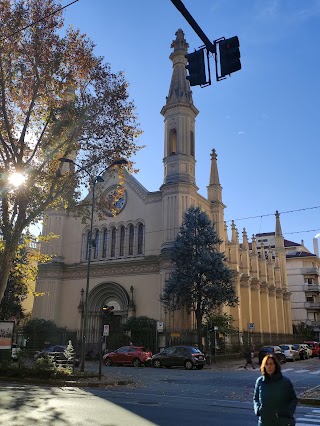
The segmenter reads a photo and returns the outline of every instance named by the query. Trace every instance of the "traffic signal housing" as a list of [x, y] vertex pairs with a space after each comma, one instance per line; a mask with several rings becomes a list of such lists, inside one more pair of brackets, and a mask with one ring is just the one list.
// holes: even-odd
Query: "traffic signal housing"
[[221, 73], [221, 77], [225, 77], [225, 76], [237, 71], [241, 70], [240, 53], [239, 47], [240, 47], [238, 36], [233, 37], [228, 39], [221, 40], [219, 43], [220, 61]]
[[107, 317], [111, 317], [113, 314], [114, 306], [108, 306], [106, 305], [101, 308], [102, 314], [103, 316]]
[[185, 57], [187, 58], [188, 64], [187, 63], [186, 68], [189, 74], [186, 78], [190, 81], [190, 86], [204, 85], [207, 83], [206, 80], [205, 64], [204, 57], [204, 49], [201, 49], [194, 52], [186, 54]]

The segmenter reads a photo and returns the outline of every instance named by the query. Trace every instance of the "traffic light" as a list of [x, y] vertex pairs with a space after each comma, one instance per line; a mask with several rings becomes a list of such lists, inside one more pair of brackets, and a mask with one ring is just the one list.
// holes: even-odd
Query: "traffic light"
[[199, 50], [185, 55], [188, 61], [186, 68], [190, 74], [185, 78], [190, 81], [190, 86], [205, 85], [206, 83], [206, 77], [204, 57], [204, 49]]
[[114, 306], [108, 306], [106, 305], [101, 308], [102, 312], [102, 316], [103, 315], [107, 317], [111, 317], [113, 314]]
[[220, 58], [221, 76], [222, 77], [237, 71], [241, 69], [240, 54], [239, 45], [240, 47], [238, 36], [233, 37], [228, 39], [222, 40], [219, 43]]

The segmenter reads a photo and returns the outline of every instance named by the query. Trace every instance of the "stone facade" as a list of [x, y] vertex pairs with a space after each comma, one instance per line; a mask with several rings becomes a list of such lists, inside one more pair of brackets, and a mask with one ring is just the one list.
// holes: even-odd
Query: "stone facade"
[[[132, 315], [151, 317], [164, 323], [164, 330], [193, 330], [195, 325], [194, 318], [183, 311], [170, 315], [165, 313], [159, 299], [171, 269], [169, 254], [179, 230], [184, 212], [192, 205], [200, 206], [214, 222], [218, 236], [223, 240], [219, 250], [226, 253], [230, 268], [237, 271], [235, 285], [240, 302], [238, 306], [224, 309], [235, 319], [234, 325], [240, 332], [248, 330], [248, 323], [254, 323], [254, 332], [279, 333], [292, 333], [290, 296], [286, 271], [286, 258], [279, 214], [276, 215], [275, 245], [271, 252], [266, 249], [267, 256], [259, 256], [255, 236], [250, 244], [244, 228], [241, 243], [235, 223], [231, 223], [230, 238], [224, 219], [224, 208], [215, 149], [211, 153], [211, 167], [206, 199], [200, 195], [196, 185], [195, 134], [195, 121], [198, 111], [194, 105], [185, 67], [188, 45], [185, 40], [182, 30], [178, 30], [172, 45], [173, 51], [170, 56], [173, 66], [172, 78], [165, 106], [161, 110], [164, 120], [164, 179], [159, 191], [150, 193], [130, 174], [125, 172], [125, 192], [119, 201], [117, 214], [112, 216], [107, 208], [103, 218], [94, 215], [93, 237], [95, 241], [90, 268], [88, 307], [88, 330], [95, 330], [98, 326], [100, 309], [105, 304], [112, 305], [119, 324]], [[53, 320], [60, 326], [66, 327], [70, 330], [79, 330], [81, 326], [81, 316], [79, 306], [81, 290], [86, 288], [88, 268], [87, 251], [89, 224], [85, 225], [68, 211], [47, 211], [47, 219], [44, 225], [43, 234], [53, 232], [61, 237], [41, 246], [43, 251], [55, 255], [51, 264], [41, 265], [36, 291], [46, 294], [35, 301], [33, 316]], [[115, 172], [109, 170], [103, 177], [105, 182], [97, 184], [107, 200], [109, 195], [119, 182]], [[92, 198], [89, 192], [88, 201]]]

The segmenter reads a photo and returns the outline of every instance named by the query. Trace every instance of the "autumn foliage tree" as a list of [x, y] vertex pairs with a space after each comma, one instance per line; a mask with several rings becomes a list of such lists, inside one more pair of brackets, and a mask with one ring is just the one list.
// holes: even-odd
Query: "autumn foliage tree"
[[[86, 180], [86, 175], [81, 168], [86, 168], [97, 174], [118, 158], [130, 158], [138, 149], [135, 138], [140, 134], [133, 102], [129, 100], [126, 83], [123, 73], [114, 73], [104, 59], [95, 55], [93, 43], [76, 29], [64, 27], [63, 11], [55, 0], [1, 0], [0, 5], [0, 188], [1, 193], [0, 210], [0, 229], [4, 243], [4, 248], [0, 255], [0, 301], [3, 296], [22, 232], [41, 217], [46, 209], [68, 204], [80, 195], [74, 190]], [[61, 173], [60, 157], [72, 157], [82, 167], [71, 171], [72, 179], [68, 173]], [[25, 180], [21, 186], [15, 187], [9, 180], [13, 173], [23, 174]]]
[[172, 251], [171, 257], [174, 267], [172, 274], [166, 282], [161, 299], [165, 308], [170, 311], [184, 309], [194, 313], [196, 321], [198, 344], [202, 346], [203, 319], [209, 319], [213, 312], [225, 305], [234, 306], [238, 301], [234, 286], [234, 272], [227, 267], [225, 255], [217, 250], [220, 241], [208, 216], [198, 207], [190, 207], [186, 212]]

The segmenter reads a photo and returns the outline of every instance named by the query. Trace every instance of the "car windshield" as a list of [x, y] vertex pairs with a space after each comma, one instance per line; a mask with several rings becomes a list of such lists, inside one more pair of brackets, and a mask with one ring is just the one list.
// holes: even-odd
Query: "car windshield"
[[280, 348], [283, 350], [289, 350], [290, 349], [288, 345], [280, 345]]
[[274, 347], [262, 347], [262, 348], [261, 350], [265, 352], [271, 353], [274, 352]]
[[197, 348], [193, 348], [195, 347], [191, 348], [191, 352], [194, 353], [201, 353], [201, 351]]
[[299, 344], [295, 344], [293, 345], [294, 349], [299, 349]]

